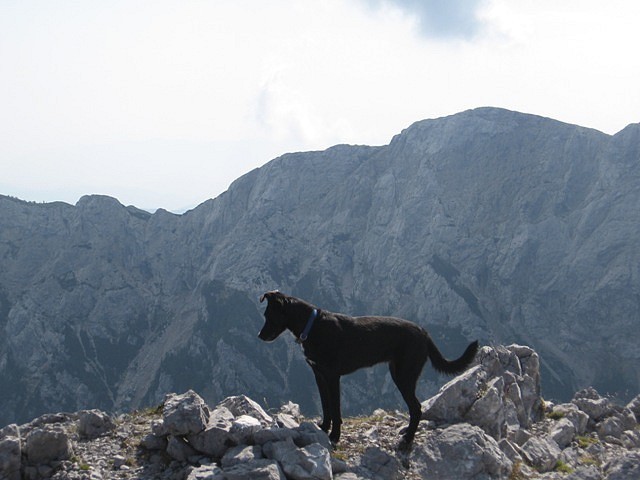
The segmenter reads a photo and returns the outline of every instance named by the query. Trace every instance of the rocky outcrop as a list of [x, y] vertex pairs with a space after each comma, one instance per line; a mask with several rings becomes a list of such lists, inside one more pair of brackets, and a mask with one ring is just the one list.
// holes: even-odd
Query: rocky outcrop
[[[316, 408], [314, 378], [291, 339], [262, 346], [255, 337], [262, 320], [258, 295], [275, 287], [326, 308], [351, 314], [387, 314], [403, 317], [425, 326], [448, 356], [456, 356], [471, 339], [501, 343], [521, 342], [532, 346], [542, 356], [543, 386], [549, 397], [568, 402], [574, 391], [591, 385], [601, 392], [622, 394], [640, 390], [637, 319], [640, 315], [640, 250], [636, 247], [640, 226], [640, 125], [631, 125], [614, 136], [548, 119], [498, 109], [482, 108], [439, 119], [417, 122], [380, 147], [337, 146], [321, 152], [287, 154], [240, 178], [223, 194], [180, 216], [161, 210], [151, 214], [103, 196], [85, 196], [74, 206], [61, 203], [37, 204], [0, 196], [0, 392], [0, 425], [22, 422], [48, 411], [133, 409], [160, 403], [166, 392], [196, 389], [209, 404], [239, 391], [277, 406], [290, 398], [309, 410]], [[395, 407], [399, 398], [384, 368], [350, 377], [343, 386], [345, 414]], [[436, 392], [442, 382], [425, 372], [418, 388], [424, 399]], [[369, 391], [380, 392], [375, 404], [369, 400]]]
[[[341, 443], [334, 447], [315, 423], [300, 416], [296, 405], [290, 403], [271, 413], [245, 395], [228, 397], [211, 408], [195, 391], [167, 395], [161, 407], [114, 418], [95, 410], [44, 416], [22, 426], [11, 425], [0, 431], [0, 478], [37, 480], [47, 478], [62, 480], [98, 479], [213, 480], [233, 479], [358, 480], [439, 478], [445, 480], [514, 479], [605, 479], [609, 480], [636, 479], [640, 468], [640, 429], [636, 415], [640, 394], [626, 406], [619, 405], [590, 388], [577, 392], [570, 402], [559, 404], [544, 401], [539, 392], [539, 360], [537, 353], [525, 346], [484, 347], [473, 368], [445, 385], [437, 395], [424, 402], [424, 419], [411, 449], [398, 449], [401, 428], [407, 424], [407, 414], [377, 410], [369, 417], [345, 418]], [[513, 388], [531, 383], [533, 387], [527, 394], [513, 395]], [[447, 408], [440, 404], [445, 399], [452, 404]]]
[[455, 379], [444, 385], [436, 395], [423, 403], [423, 418], [441, 423], [460, 422], [467, 422], [480, 427], [497, 440], [515, 435], [521, 430], [540, 420], [543, 414], [540, 380], [540, 364], [538, 355], [532, 348], [516, 345], [505, 347], [482, 347], [476, 357], [476, 365]]

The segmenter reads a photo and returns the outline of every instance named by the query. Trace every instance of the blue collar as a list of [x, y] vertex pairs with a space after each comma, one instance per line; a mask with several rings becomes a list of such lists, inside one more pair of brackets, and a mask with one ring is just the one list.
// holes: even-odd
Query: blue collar
[[307, 340], [308, 336], [309, 333], [314, 323], [314, 322], [318, 315], [318, 311], [314, 308], [311, 313], [308, 320], [306, 325], [303, 331], [300, 335], [298, 339], [297, 338], [298, 343], [302, 343]]

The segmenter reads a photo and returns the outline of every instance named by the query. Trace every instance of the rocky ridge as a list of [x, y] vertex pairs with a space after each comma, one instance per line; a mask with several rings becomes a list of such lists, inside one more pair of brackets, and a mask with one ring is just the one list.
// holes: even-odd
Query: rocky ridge
[[423, 421], [410, 451], [398, 450], [399, 431], [407, 422], [404, 412], [377, 410], [370, 416], [345, 419], [342, 441], [335, 447], [313, 422], [300, 416], [299, 406], [290, 403], [271, 413], [246, 396], [229, 397], [211, 408], [197, 393], [168, 394], [160, 407], [113, 417], [98, 410], [44, 415], [22, 426], [10, 425], [0, 430], [0, 477], [9, 480], [81, 480], [121, 479], [194, 480], [295, 479], [336, 480], [426, 478], [467, 480], [476, 479], [631, 480], [640, 477], [640, 395], [623, 407], [590, 388], [577, 392], [570, 402], [557, 404], [545, 401], [540, 395], [539, 355], [528, 346], [482, 347], [474, 366], [442, 387], [437, 395], [423, 402]]

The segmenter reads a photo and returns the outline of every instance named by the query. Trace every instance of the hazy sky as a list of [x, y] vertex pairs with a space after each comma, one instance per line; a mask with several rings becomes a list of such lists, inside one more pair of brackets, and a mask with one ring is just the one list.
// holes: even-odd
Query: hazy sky
[[160, 0], [138, 1], [0, 0], [0, 193], [36, 201], [62, 200], [73, 204], [85, 193], [102, 193], [145, 209], [182, 210], [219, 195], [235, 178], [286, 152], [323, 149], [338, 143], [381, 145], [415, 121], [434, 118], [481, 106], [494, 106], [551, 117], [613, 134], [631, 123], [640, 122], [640, 2], [633, 0], [321, 0]]

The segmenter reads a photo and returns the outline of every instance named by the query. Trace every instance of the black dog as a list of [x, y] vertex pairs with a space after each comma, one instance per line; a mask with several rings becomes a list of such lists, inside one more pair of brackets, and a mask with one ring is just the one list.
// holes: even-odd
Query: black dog
[[391, 376], [409, 408], [410, 422], [403, 436], [403, 444], [407, 446], [413, 441], [421, 416], [421, 405], [415, 394], [416, 383], [428, 358], [437, 371], [448, 374], [458, 374], [465, 370], [473, 360], [478, 348], [478, 341], [472, 342], [458, 360], [447, 361], [441, 354], [427, 332], [417, 325], [402, 319], [387, 317], [352, 317], [342, 314], [323, 311], [304, 301], [275, 291], [263, 294], [259, 301], [269, 301], [265, 313], [265, 323], [258, 337], [265, 341], [273, 341], [286, 329], [290, 330], [302, 345], [306, 359], [313, 370], [320, 394], [323, 413], [323, 418], [320, 427], [327, 433], [331, 427], [330, 440], [337, 444], [341, 433], [340, 378], [361, 368], [388, 361]]

